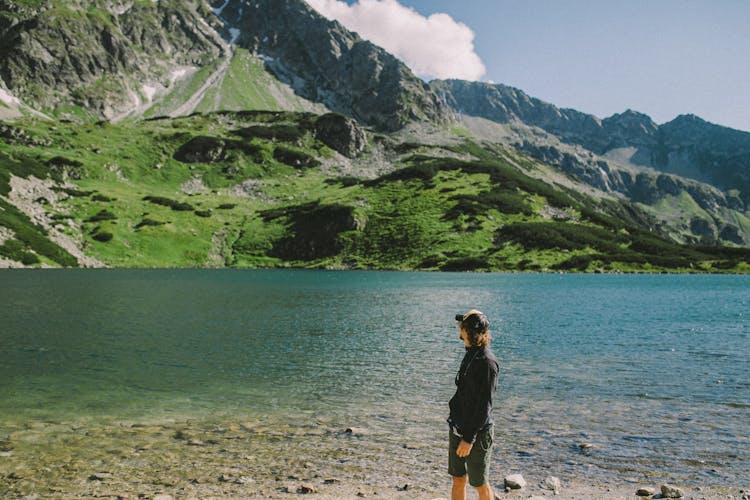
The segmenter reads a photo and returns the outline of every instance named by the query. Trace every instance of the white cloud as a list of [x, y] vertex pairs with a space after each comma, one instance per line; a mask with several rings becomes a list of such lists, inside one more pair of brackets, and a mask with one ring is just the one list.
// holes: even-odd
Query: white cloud
[[336, 20], [349, 29], [358, 33], [362, 37], [384, 48], [402, 60], [417, 75], [425, 79], [440, 78], [455, 78], [469, 80], [479, 80], [485, 75], [486, 69], [480, 58], [474, 51], [474, 33], [467, 25], [456, 21], [447, 14], [438, 13], [425, 17], [414, 10], [401, 5], [397, 0], [359, 0], [351, 5], [339, 0], [306, 0], [308, 4], [327, 18]]

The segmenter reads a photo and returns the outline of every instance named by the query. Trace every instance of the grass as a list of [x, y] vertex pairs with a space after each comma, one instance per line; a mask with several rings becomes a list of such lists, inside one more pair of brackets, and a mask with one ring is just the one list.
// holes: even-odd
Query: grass
[[[321, 164], [332, 161], [327, 149], [307, 133], [313, 116], [302, 113], [275, 113], [247, 111], [113, 124], [48, 123], [30, 120], [20, 123], [29, 136], [47, 138], [46, 147], [15, 142], [0, 143], [0, 195], [8, 192], [10, 175], [58, 179], [76, 172], [75, 186], [59, 189], [66, 200], [58, 207], [44, 205], [50, 217], [62, 222], [71, 236], [84, 238], [86, 253], [114, 267], [198, 267], [217, 264], [216, 255], [225, 255], [223, 265], [235, 267], [285, 267], [476, 271], [572, 271], [695, 272], [746, 272], [750, 266], [750, 250], [681, 246], [648, 232], [650, 217], [637, 207], [614, 201], [596, 200], [528, 176], [494, 152], [469, 141], [456, 149], [481, 159], [474, 162], [412, 154], [431, 151], [429, 146], [402, 149], [408, 155], [402, 167], [371, 180], [325, 173]], [[14, 237], [0, 251], [16, 260], [74, 265], [76, 261], [8, 203], [1, 200], [0, 224], [13, 230]], [[191, 158], [177, 153], [197, 138], [225, 150], [220, 156]], [[192, 196], [182, 191], [182, 184], [198, 178], [206, 189]], [[544, 212], [550, 205], [566, 215], [564, 220], [549, 220]], [[235, 194], [234, 187], [248, 182], [247, 195]], [[229, 251], [217, 253], [219, 243]]]

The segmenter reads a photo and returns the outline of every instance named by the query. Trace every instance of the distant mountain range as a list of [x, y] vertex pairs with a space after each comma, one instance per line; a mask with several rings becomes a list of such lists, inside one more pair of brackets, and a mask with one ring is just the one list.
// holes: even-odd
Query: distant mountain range
[[560, 109], [553, 105], [528, 96], [522, 91], [508, 86], [456, 80], [432, 82], [432, 88], [439, 92], [453, 110], [467, 115], [481, 117], [499, 123], [522, 123], [529, 126], [538, 127], [568, 143], [579, 145], [600, 156], [624, 161], [629, 165], [643, 166], [709, 183], [725, 190], [737, 189], [744, 194], [743, 203], [748, 204], [750, 189], [750, 133], [736, 130], [709, 123], [693, 115], [681, 115], [670, 122], [659, 126], [647, 115], [630, 110], [603, 119], [571, 109]]
[[[198, 112], [224, 120], [213, 112], [271, 111], [288, 113], [283, 120], [340, 154], [346, 171], [355, 178], [371, 179], [413, 164], [406, 160], [415, 154], [444, 155], [463, 161], [513, 157], [514, 167], [555, 187], [623, 204], [612, 213], [677, 243], [750, 246], [750, 133], [724, 128], [688, 114], [658, 126], [646, 115], [630, 110], [604, 119], [570, 109], [562, 109], [504, 85], [454, 80], [423, 82], [392, 54], [314, 12], [303, 0], [78, 0], [0, 0], [0, 120], [0, 140], [5, 141], [5, 161], [0, 155], [0, 175], [19, 176], [19, 143], [37, 147], [36, 161], [46, 162], [66, 149], [52, 139], [55, 131], [40, 133], [34, 123], [88, 126], [103, 120], [130, 128], [156, 120], [175, 120]], [[219, 148], [221, 161], [233, 162], [236, 154], [253, 156], [245, 149], [232, 149], [228, 138], [211, 138], [209, 127], [188, 147], [190, 158], [203, 158], [205, 165], [216, 161], [200, 147]], [[306, 147], [304, 136], [278, 129], [268, 139], [302, 149], [321, 165], [331, 162]], [[82, 162], [88, 153], [66, 153], [68, 164], [56, 168], [72, 183], [70, 162]], [[354, 119], [355, 127], [337, 119], [309, 121], [332, 112]], [[244, 120], [254, 133], [269, 134], [265, 129]], [[79, 148], [79, 141], [69, 137], [68, 148]], [[456, 150], [457, 145], [468, 141], [475, 146]], [[524, 162], [545, 166], [527, 169]], [[244, 169], [229, 163], [223, 169]], [[281, 152], [269, 162], [280, 162]]]

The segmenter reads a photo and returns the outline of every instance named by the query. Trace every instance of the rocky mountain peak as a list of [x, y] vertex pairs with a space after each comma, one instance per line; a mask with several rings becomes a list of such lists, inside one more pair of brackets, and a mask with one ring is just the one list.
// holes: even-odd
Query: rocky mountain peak
[[100, 118], [111, 118], [142, 103], [145, 99], [142, 87], [146, 81], [157, 85], [170, 80], [170, 73], [182, 65], [199, 66], [221, 54], [221, 39], [203, 17], [210, 12], [203, 3], [190, 0], [175, 0], [168, 2], [138, 2], [78, 0], [74, 3], [57, 0], [18, 2], [0, 0], [0, 46], [3, 52], [0, 62], [0, 78], [11, 92], [30, 106], [43, 110], [53, 110], [60, 106], [78, 108], [78, 113]]
[[444, 106], [427, 84], [418, 78], [396, 57], [344, 28], [340, 23], [326, 19], [301, 0], [221, 0], [213, 3], [216, 13], [225, 24], [225, 32], [234, 43], [257, 54], [265, 60], [267, 68], [281, 80], [291, 85], [298, 94], [312, 101], [323, 103], [330, 109], [353, 117], [363, 123], [385, 131], [396, 131], [413, 120], [444, 121], [446, 114]]
[[643, 145], [653, 143], [659, 127], [648, 115], [628, 109], [624, 112], [619, 114], [615, 114], [608, 118], [602, 120], [602, 124], [607, 133], [611, 136], [612, 140], [608, 147], [609, 149], [626, 146]]

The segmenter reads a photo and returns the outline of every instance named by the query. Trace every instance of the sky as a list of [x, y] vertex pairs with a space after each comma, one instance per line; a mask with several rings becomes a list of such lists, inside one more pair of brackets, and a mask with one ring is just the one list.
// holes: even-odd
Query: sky
[[500, 83], [521, 89], [528, 94], [563, 108], [572, 108], [604, 118], [630, 109], [647, 114], [660, 125], [682, 114], [695, 114], [710, 122], [750, 132], [750, 0], [344, 0], [307, 0], [316, 10], [397, 55], [422, 79], [453, 78]]

